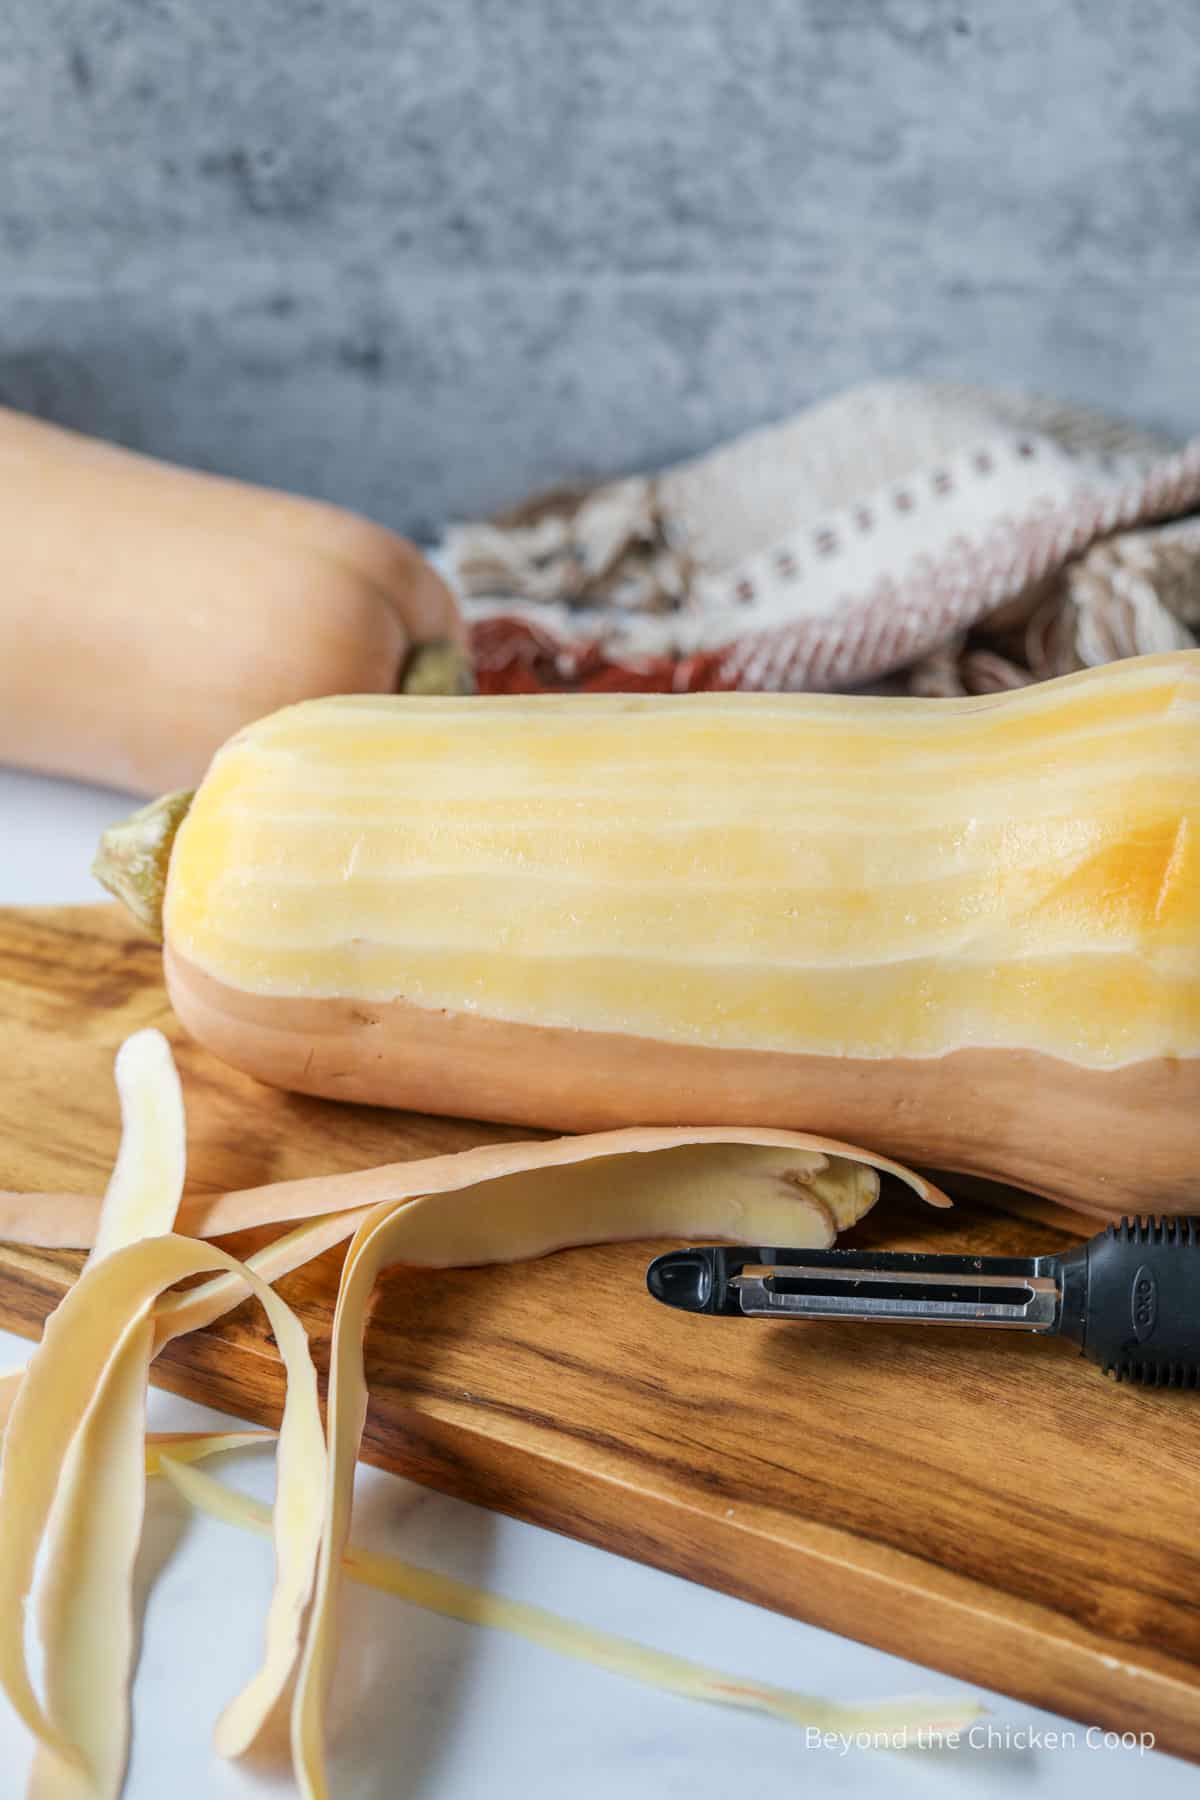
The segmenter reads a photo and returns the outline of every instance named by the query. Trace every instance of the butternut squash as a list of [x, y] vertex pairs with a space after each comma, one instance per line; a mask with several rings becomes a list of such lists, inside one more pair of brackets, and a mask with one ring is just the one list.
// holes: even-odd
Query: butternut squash
[[100, 873], [137, 900], [164, 878], [165, 976], [178, 1017], [216, 1054], [270, 1083], [347, 1099], [580, 1131], [632, 1123], [788, 1126], [865, 1143], [894, 1157], [1008, 1180], [1077, 1204], [1112, 1211], [1196, 1205], [1200, 1144], [1200, 652], [1125, 661], [1015, 693], [952, 702], [802, 695], [574, 696], [443, 701], [361, 697], [308, 702], [251, 725], [220, 751], [177, 832], [139, 855], [102, 853]]
[[[466, 671], [463, 631], [452, 595], [415, 547], [380, 526], [328, 505], [170, 466], [0, 408], [0, 487], [4, 533], [0, 542], [0, 761], [149, 793], [196, 783], [218, 747], [243, 724], [288, 702], [338, 692], [393, 692], [407, 676], [421, 689], [454, 691]], [[416, 646], [457, 646], [457, 654], [425, 655], [412, 664]]]

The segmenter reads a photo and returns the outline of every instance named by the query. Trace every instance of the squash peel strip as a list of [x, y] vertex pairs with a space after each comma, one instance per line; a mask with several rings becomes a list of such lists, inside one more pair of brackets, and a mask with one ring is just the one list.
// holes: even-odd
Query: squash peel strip
[[[794, 1725], [846, 1732], [910, 1737], [918, 1728], [936, 1732], [963, 1729], [988, 1710], [974, 1696], [925, 1696], [848, 1705], [732, 1675], [580, 1623], [541, 1607], [518, 1602], [384, 1553], [373, 1552], [350, 1543], [343, 1554], [343, 1571], [350, 1579], [388, 1593], [422, 1609], [478, 1627], [507, 1632], [539, 1646], [688, 1699], [756, 1712]], [[153, 1432], [146, 1435], [146, 1476], [165, 1477], [187, 1503], [213, 1518], [268, 1537], [272, 1528], [271, 1509], [256, 1499], [232, 1489], [193, 1466], [215, 1456], [275, 1442], [275, 1432], [257, 1430]]]
[[[336, 1598], [341, 1561], [349, 1535], [354, 1475], [368, 1401], [364, 1370], [364, 1332], [368, 1303], [380, 1270], [395, 1263], [432, 1267], [518, 1261], [572, 1245], [629, 1238], [710, 1236], [748, 1242], [825, 1246], [875, 1200], [877, 1177], [859, 1163], [841, 1159], [798, 1181], [781, 1146], [788, 1133], [728, 1133], [737, 1143], [738, 1155], [716, 1156], [722, 1133], [676, 1131], [673, 1156], [614, 1156], [572, 1169], [563, 1165], [559, 1142], [494, 1147], [508, 1163], [508, 1175], [425, 1199], [401, 1199], [380, 1206], [361, 1224], [347, 1254], [334, 1315], [327, 1410], [329, 1486], [317, 1581], [292, 1712], [292, 1756], [304, 1800], [328, 1800], [324, 1715], [333, 1667]], [[660, 1149], [663, 1133], [648, 1132], [622, 1135], [631, 1151], [652, 1138]]]
[[[43, 1745], [37, 1747], [27, 1787], [27, 1800], [66, 1800], [73, 1794], [116, 1800], [128, 1756], [130, 1683], [135, 1641], [132, 1596], [133, 1573], [142, 1531], [145, 1487], [145, 1399], [154, 1332], [146, 1307], [132, 1319], [100, 1379], [92, 1403], [64, 1463], [48, 1536], [47, 1575], [41, 1594], [39, 1629], [45, 1652], [45, 1708], [57, 1731], [82, 1754], [86, 1774]], [[182, 1196], [186, 1159], [186, 1123], [178, 1075], [166, 1039], [156, 1030], [144, 1030], [124, 1041], [114, 1067], [123, 1121], [119, 1150], [103, 1206], [89, 1267], [130, 1242], [170, 1231]]]
[[95, 1395], [64, 1461], [48, 1530], [47, 1570], [39, 1598], [38, 1625], [44, 1648], [45, 1711], [59, 1736], [73, 1747], [83, 1766], [64, 1760], [58, 1749], [37, 1744], [26, 1791], [29, 1800], [117, 1800], [128, 1754], [130, 1684], [134, 1655], [133, 1573], [143, 1526], [145, 1489], [144, 1407], [153, 1334], [144, 1310], [127, 1328], [100, 1378]]
[[23, 1650], [23, 1613], [38, 1547], [45, 1532], [61, 1466], [90, 1403], [97, 1367], [103, 1367], [120, 1342], [130, 1318], [181, 1279], [217, 1271], [234, 1272], [264, 1306], [288, 1373], [288, 1388], [280, 1434], [276, 1536], [277, 1582], [268, 1620], [264, 1660], [258, 1673], [226, 1711], [218, 1730], [222, 1751], [233, 1755], [248, 1746], [289, 1680], [312, 1579], [313, 1556], [319, 1540], [322, 1504], [316, 1489], [325, 1458], [315, 1374], [304, 1329], [297, 1317], [262, 1279], [221, 1249], [172, 1235], [143, 1240], [118, 1250], [84, 1273], [47, 1322], [43, 1339], [26, 1370], [5, 1433], [0, 1482], [0, 1684], [32, 1735], [71, 1764], [79, 1755], [43, 1711], [29, 1681]]
[[114, 1250], [141, 1239], [164, 1234], [173, 1228], [182, 1198], [186, 1166], [186, 1117], [179, 1077], [168, 1042], [161, 1032], [151, 1028], [135, 1033], [120, 1045], [114, 1064], [122, 1121], [118, 1152], [101, 1211], [89, 1261], [97, 1264]]
[[[300, 1178], [185, 1200], [178, 1215], [177, 1230], [197, 1237], [220, 1237], [255, 1227], [300, 1221], [403, 1199], [451, 1191], [519, 1169], [528, 1155], [552, 1143], [556, 1162], [587, 1162], [594, 1157], [644, 1153], [694, 1143], [789, 1147], [796, 1152], [795, 1165], [815, 1171], [842, 1159], [898, 1177], [930, 1205], [947, 1208], [952, 1203], [938, 1187], [892, 1159], [834, 1139], [781, 1128], [698, 1127], [634, 1127], [541, 1140], [483, 1144], [466, 1150], [341, 1174]], [[92, 1196], [60, 1194], [33, 1194], [0, 1189], [0, 1240], [44, 1248], [87, 1248], [95, 1241], [100, 1203]]]
[[0, 1377], [0, 1434], [2, 1434], [15, 1401], [25, 1370], [22, 1368]]
[[[769, 1715], [790, 1724], [851, 1733], [868, 1731], [882, 1735], [963, 1729], [987, 1710], [975, 1697], [916, 1696], [850, 1706], [723, 1672], [619, 1635], [585, 1625], [535, 1605], [515, 1601], [390, 1555], [347, 1543], [342, 1556], [342, 1571], [353, 1581], [393, 1595], [424, 1610], [476, 1626], [507, 1632], [555, 1653], [575, 1658], [621, 1676], [691, 1699]], [[271, 1516], [268, 1506], [165, 1452], [161, 1458], [162, 1473], [189, 1504], [217, 1520], [261, 1534], [269, 1533]]]
[[[293, 1703], [293, 1751], [303, 1794], [325, 1796], [324, 1704], [331, 1664], [335, 1592], [350, 1520], [354, 1475], [366, 1404], [362, 1351], [366, 1310], [378, 1272], [391, 1263], [441, 1267], [514, 1261], [579, 1244], [661, 1236], [825, 1246], [875, 1202], [881, 1169], [899, 1176], [932, 1205], [950, 1204], [936, 1188], [889, 1160], [838, 1142], [775, 1129], [648, 1127], [526, 1143], [503, 1143], [353, 1174], [291, 1182], [191, 1202], [178, 1219], [214, 1232], [297, 1218], [301, 1222], [242, 1263], [224, 1251], [175, 1234], [120, 1239], [162, 1222], [132, 1206], [122, 1228], [78, 1196], [66, 1228], [99, 1250], [55, 1312], [27, 1369], [0, 1381], [0, 1403], [9, 1413], [0, 1472], [0, 1685], [59, 1770], [80, 1769], [79, 1745], [38, 1702], [25, 1668], [20, 1620], [61, 1473], [92, 1408], [121, 1420], [126, 1467], [131, 1419], [143, 1420], [146, 1360], [174, 1336], [210, 1323], [253, 1293], [265, 1307], [288, 1373], [274, 1518], [277, 1572], [262, 1669], [218, 1725], [217, 1749], [229, 1756], [247, 1749], [291, 1678], [316, 1570], [315, 1598]], [[303, 1327], [268, 1284], [353, 1233], [335, 1311], [330, 1392], [331, 1461], [322, 1437], [313, 1368]], [[140, 1486], [148, 1472], [178, 1474], [177, 1466], [260, 1434], [173, 1434], [179, 1457], [138, 1433], [137, 1523], [141, 1514]], [[49, 1196], [0, 1195], [0, 1234], [39, 1243], [53, 1233]], [[212, 1279], [183, 1293], [169, 1292], [181, 1279], [203, 1273]], [[746, 1698], [748, 1684], [733, 1682], [725, 1695]], [[99, 1394], [88, 1370], [104, 1369]], [[47, 1786], [43, 1800], [74, 1790]], [[154, 1188], [162, 1165], [144, 1172]]]
[[275, 1443], [278, 1434], [268, 1430], [251, 1429], [245, 1430], [147, 1433], [145, 1440], [145, 1468], [148, 1479], [163, 1475], [163, 1461], [166, 1456], [176, 1465], [191, 1465], [218, 1455]]
[[[701, 1127], [633, 1128], [550, 1140], [484, 1145], [471, 1150], [342, 1175], [276, 1183], [206, 1201], [222, 1231], [301, 1216], [305, 1221], [246, 1258], [246, 1265], [272, 1283], [355, 1233], [377, 1205], [422, 1199], [434, 1202], [439, 1194], [483, 1183], [499, 1183], [527, 1168], [562, 1168], [560, 1197], [565, 1218], [586, 1200], [584, 1193], [570, 1194], [573, 1167], [580, 1189], [590, 1179], [585, 1171], [601, 1160], [643, 1155], [651, 1160], [642, 1172], [648, 1181], [660, 1181], [671, 1159], [660, 1154], [696, 1146], [735, 1147], [751, 1151], [787, 1149], [785, 1181], [821, 1205], [824, 1190], [839, 1197], [829, 1222], [837, 1231], [846, 1228], [873, 1203], [878, 1187], [871, 1172], [893, 1174], [932, 1207], [950, 1207], [950, 1199], [929, 1180], [884, 1157], [832, 1140], [779, 1130]], [[209, 1325], [246, 1298], [246, 1287], [230, 1274], [161, 1301], [156, 1309], [157, 1349], [175, 1336]], [[746, 1172], [734, 1157], [705, 1170], [703, 1159], [689, 1170], [675, 1166], [686, 1187], [697, 1178], [740, 1181]], [[572, 1244], [628, 1238], [632, 1233], [624, 1223], [606, 1232], [597, 1219], [595, 1234], [582, 1239], [576, 1231], [545, 1244], [539, 1255]], [[345, 1211], [318, 1211], [322, 1200], [346, 1207]], [[493, 1203], [501, 1209], [506, 1190], [493, 1187]], [[440, 1258], [441, 1266], [453, 1266], [457, 1259], [452, 1249]], [[687, 1236], [687, 1210], [675, 1232]], [[486, 1260], [516, 1260], [515, 1253]], [[252, 1198], [253, 1214], [241, 1204]]]
[[[315, 1219], [277, 1238], [246, 1258], [243, 1267], [271, 1284], [351, 1236], [372, 1209], [365, 1208], [332, 1215], [329, 1219]], [[231, 1272], [217, 1276], [183, 1292], [162, 1297], [155, 1309], [155, 1354], [175, 1338], [211, 1324], [242, 1303], [249, 1296], [249, 1287], [239, 1274]]]
[[[217, 1431], [146, 1432], [144, 1443], [144, 1462], [147, 1479], [163, 1475], [162, 1460], [165, 1454], [176, 1464], [190, 1465], [221, 1454], [275, 1444], [278, 1434], [272, 1430], [254, 1428]], [[3, 1416], [0, 1414], [0, 1438], [3, 1434]]]

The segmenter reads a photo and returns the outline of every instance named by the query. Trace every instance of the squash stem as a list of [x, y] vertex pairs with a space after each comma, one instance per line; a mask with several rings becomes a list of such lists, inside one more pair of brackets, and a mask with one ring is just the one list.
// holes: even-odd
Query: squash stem
[[161, 940], [163, 903], [169, 862], [175, 835], [193, 800], [194, 790], [179, 790], [151, 802], [129, 818], [103, 832], [92, 868], [94, 877], [126, 906], [134, 918], [153, 935]]
[[475, 693], [476, 687], [471, 660], [468, 651], [461, 645], [445, 639], [414, 646], [402, 672], [398, 692], [410, 695], [463, 695]]

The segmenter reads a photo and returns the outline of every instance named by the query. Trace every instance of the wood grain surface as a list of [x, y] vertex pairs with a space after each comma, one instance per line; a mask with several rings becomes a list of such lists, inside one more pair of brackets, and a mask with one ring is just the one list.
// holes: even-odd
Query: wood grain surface
[[[1058, 1340], [964, 1330], [718, 1321], [670, 1313], [644, 1295], [645, 1244], [572, 1251], [513, 1268], [429, 1273], [395, 1270], [380, 1283], [368, 1345], [373, 1400], [364, 1454], [384, 1467], [1095, 1724], [1156, 1734], [1160, 1746], [1200, 1759], [1200, 1397], [1115, 1386]], [[176, 1043], [189, 1108], [191, 1188], [211, 1191], [454, 1149], [517, 1132], [326, 1103], [263, 1089], [184, 1041], [169, 1012], [154, 947], [106, 907], [0, 911], [0, 1187], [101, 1192], [118, 1138], [111, 1056], [128, 1031], [153, 1022]], [[1091, 1227], [1043, 1202], [974, 1194], [951, 1214], [936, 1214], [891, 1189], [850, 1240], [887, 1247], [1006, 1253], [1056, 1250]], [[259, 1312], [247, 1305], [216, 1326], [170, 1345], [154, 1369], [161, 1385], [263, 1423], [278, 1419], [281, 1367]], [[33, 1337], [78, 1270], [79, 1256], [0, 1246], [0, 1324]], [[304, 1315], [323, 1368], [341, 1251], [285, 1279], [280, 1290]]]

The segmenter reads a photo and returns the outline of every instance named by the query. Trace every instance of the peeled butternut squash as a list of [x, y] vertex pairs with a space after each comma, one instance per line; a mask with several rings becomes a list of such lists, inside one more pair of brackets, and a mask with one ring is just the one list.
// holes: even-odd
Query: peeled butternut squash
[[453, 700], [356, 697], [306, 702], [246, 728], [219, 753], [172, 841], [107, 873], [135, 897], [164, 873], [165, 978], [178, 1016], [216, 1054], [268, 1082], [335, 1097], [580, 1131], [629, 1123], [743, 1123], [804, 1128], [928, 1164], [1005, 1179], [1075, 1203], [1117, 1211], [1194, 1205], [1200, 1154], [1200, 652], [1122, 662], [1019, 692], [953, 702], [801, 695], [587, 696]]
[[[383, 528], [336, 507], [170, 466], [0, 408], [0, 761], [150, 793], [197, 782], [215, 750], [244, 723], [289, 702], [337, 692], [393, 692], [405, 679], [419, 645], [462, 646], [463, 632], [450, 591], [413, 546]], [[463, 651], [418, 659], [417, 685], [454, 691], [467, 665]]]

